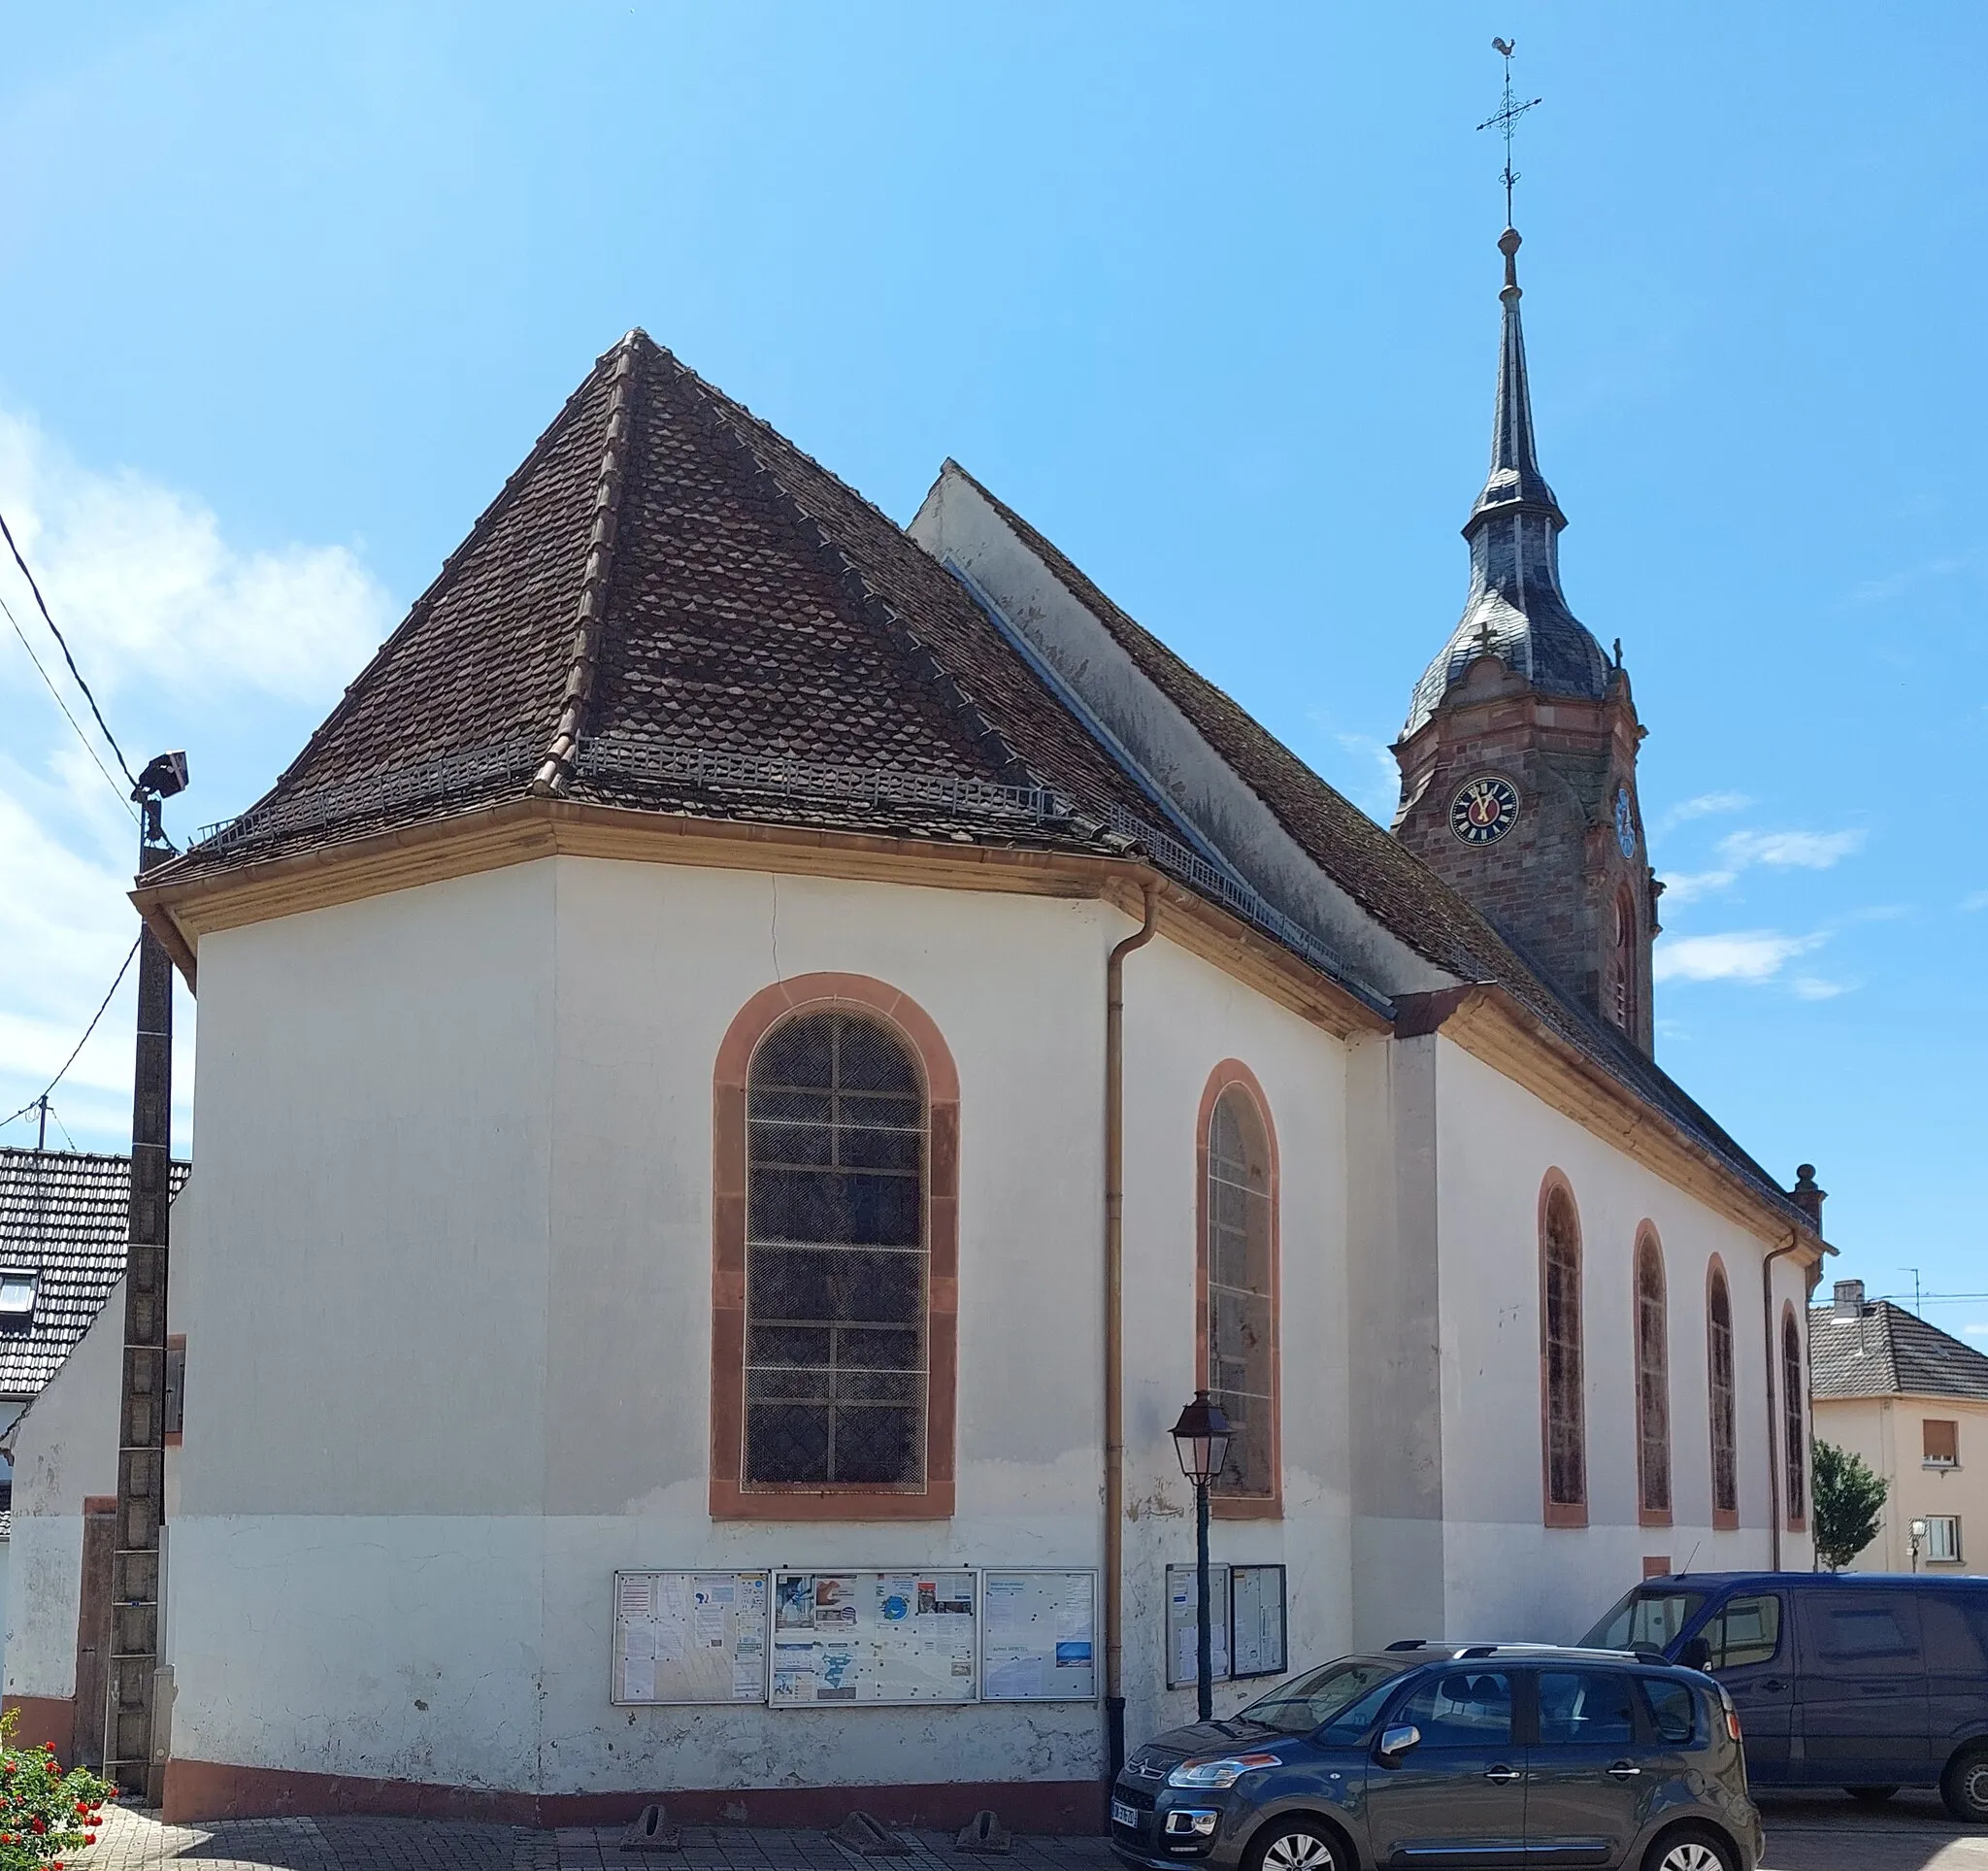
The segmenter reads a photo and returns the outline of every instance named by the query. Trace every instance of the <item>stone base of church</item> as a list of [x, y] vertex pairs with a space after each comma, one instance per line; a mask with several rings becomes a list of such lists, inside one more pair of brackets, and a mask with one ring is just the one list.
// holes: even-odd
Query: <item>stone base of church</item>
[[321, 1774], [176, 1758], [166, 1768], [162, 1815], [168, 1823], [232, 1819], [349, 1814], [491, 1822], [538, 1828], [626, 1824], [650, 1801], [662, 1802], [672, 1821], [696, 1824], [772, 1826], [832, 1826], [858, 1808], [890, 1824], [944, 1829], [962, 1827], [979, 1809], [992, 1808], [1014, 1832], [1097, 1835], [1105, 1830], [1106, 1790], [1102, 1781], [946, 1783], [922, 1785], [707, 1789], [640, 1788], [623, 1791], [551, 1793]]

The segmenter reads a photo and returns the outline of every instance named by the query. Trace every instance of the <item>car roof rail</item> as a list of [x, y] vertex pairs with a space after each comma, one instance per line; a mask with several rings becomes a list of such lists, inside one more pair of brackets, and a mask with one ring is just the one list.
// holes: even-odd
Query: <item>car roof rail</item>
[[1649, 1647], [1635, 1647], [1631, 1654], [1640, 1662], [1647, 1664], [1669, 1666], [1672, 1660], [1660, 1651]]
[[1495, 1655], [1501, 1647], [1495, 1644], [1475, 1644], [1464, 1647], [1455, 1654], [1458, 1658], [1475, 1658]]
[[1419, 1638], [1394, 1640], [1385, 1646], [1386, 1652], [1410, 1652], [1427, 1648], [1430, 1640]]

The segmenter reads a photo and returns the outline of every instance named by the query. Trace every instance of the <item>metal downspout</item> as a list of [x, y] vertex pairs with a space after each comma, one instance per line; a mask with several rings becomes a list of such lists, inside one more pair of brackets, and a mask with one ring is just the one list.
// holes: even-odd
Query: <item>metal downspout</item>
[[1121, 1664], [1124, 1429], [1123, 1417], [1123, 963], [1126, 955], [1150, 941], [1155, 932], [1157, 908], [1156, 885], [1142, 884], [1143, 917], [1141, 927], [1111, 949], [1107, 963], [1105, 1230], [1106, 1282], [1104, 1540], [1103, 1579], [1109, 1781], [1114, 1783], [1126, 1757]]
[[1797, 1250], [1800, 1234], [1792, 1229], [1789, 1242], [1766, 1254], [1762, 1263], [1766, 1353], [1765, 1387], [1770, 1453], [1771, 1571], [1782, 1570], [1781, 1464], [1786, 1455], [1775, 1407], [1775, 1371], [1778, 1353], [1771, 1271], [1774, 1260]]

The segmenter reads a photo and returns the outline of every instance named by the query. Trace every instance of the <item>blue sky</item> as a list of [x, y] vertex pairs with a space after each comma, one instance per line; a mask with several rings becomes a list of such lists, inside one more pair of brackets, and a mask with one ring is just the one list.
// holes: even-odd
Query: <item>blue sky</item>
[[[174, 811], [181, 830], [239, 811], [283, 764], [603, 349], [638, 322], [903, 519], [951, 452], [1352, 797], [1382, 817], [1408, 685], [1455, 620], [1466, 584], [1460, 525], [1484, 470], [1499, 285], [1493, 33], [1516, 37], [1526, 96], [1517, 222], [1542, 461], [1572, 520], [1562, 554], [1572, 603], [1605, 643], [1619, 635], [1645, 722], [1642, 798], [1665, 898], [1659, 1055], [1777, 1175], [1816, 1162], [1841, 1263], [1883, 1291], [1988, 1292], [1978, 1192], [1988, 873], [1978, 799], [1984, 732], [1983, 298], [1988, 295], [1988, 13], [1955, 5], [1878, 15], [1829, 4], [1574, 6], [803, 5], [151, 5], [26, 9], [0, 73], [0, 496], [132, 760], [187, 747], [197, 784]], [[0, 1114], [35, 1093], [73, 1045], [129, 944], [130, 828], [0, 618]], [[54, 1100], [78, 1142], [116, 1147], [128, 1136], [129, 986]], [[1927, 1312], [1988, 1346], [1988, 1299]], [[11, 567], [0, 591], [46, 662], [50, 648]]]

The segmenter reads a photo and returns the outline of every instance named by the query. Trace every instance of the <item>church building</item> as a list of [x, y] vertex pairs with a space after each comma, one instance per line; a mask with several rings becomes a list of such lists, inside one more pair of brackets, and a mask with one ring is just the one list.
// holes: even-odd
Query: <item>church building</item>
[[[179, 1439], [166, 1451], [164, 1585], [152, 1746], [169, 1818], [343, 1810], [457, 1811], [547, 1823], [622, 1820], [652, 1798], [679, 1819], [960, 1821], [985, 1805], [1023, 1827], [1097, 1826], [1113, 1751], [1191, 1716], [1194, 1511], [1169, 1428], [1204, 1389], [1236, 1431], [1212, 1489], [1218, 1712], [1345, 1650], [1414, 1636], [1572, 1640], [1647, 1571], [1809, 1566], [1803, 1318], [1822, 1256], [1819, 1190], [1783, 1187], [1655, 1062], [1651, 952], [1658, 930], [1628, 673], [1569, 608], [1556, 557], [1565, 517], [1539, 466], [1508, 230], [1490, 473], [1469, 516], [1465, 612], [1407, 696], [1399, 812], [1383, 829], [1123, 611], [1034, 526], [951, 460], [905, 528], [638, 330], [604, 354], [408, 615], [261, 802], [143, 879], [135, 900], [199, 999], [194, 1173], [173, 1210], [168, 1325], [184, 1352]], [[76, 1578], [86, 1499], [116, 1486], [116, 1305], [16, 1432], [15, 1577]], [[77, 1589], [12, 1606], [5, 1696], [64, 1746], [96, 1718], [76, 1706]]]

